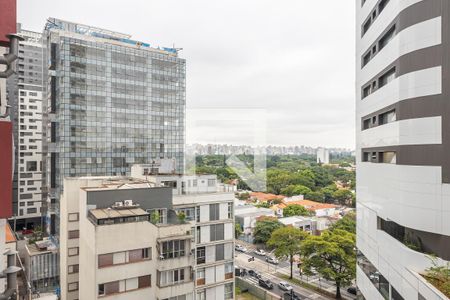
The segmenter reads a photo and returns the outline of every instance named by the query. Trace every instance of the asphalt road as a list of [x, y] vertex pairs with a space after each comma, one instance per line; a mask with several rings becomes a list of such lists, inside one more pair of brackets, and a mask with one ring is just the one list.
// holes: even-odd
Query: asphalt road
[[[243, 268], [248, 269], [246, 270], [252, 269], [259, 272], [262, 275], [263, 279], [269, 279], [274, 285], [273, 293], [282, 296], [285, 292], [280, 290], [277, 285], [281, 280], [273, 274], [278, 273], [289, 273], [290, 269], [289, 261], [282, 261], [277, 265], [270, 264], [266, 261], [264, 256], [259, 256], [250, 251], [249, 253], [236, 252], [236, 265]], [[295, 286], [291, 284], [294, 288], [294, 291], [299, 295], [301, 299], [330, 299], [328, 298], [309, 290], [299, 286]], [[317, 284], [326, 289], [334, 293], [335, 289], [334, 283], [321, 279], [317, 275], [315, 276], [306, 277], [308, 282]], [[354, 299], [355, 296], [347, 293], [344, 287], [341, 291], [342, 295], [350, 299]], [[244, 279], [251, 281], [253, 283], [258, 284], [258, 280], [247, 275]], [[300, 275], [297, 267], [294, 264], [294, 276], [298, 278]], [[250, 257], [254, 257], [255, 261], [247, 262]], [[306, 279], [304, 275], [302, 279]]]
[[[278, 283], [282, 280], [272, 274], [277, 273], [277, 269], [284, 267], [288, 267], [290, 265], [286, 262], [283, 262], [278, 265], [273, 265], [266, 262], [264, 257], [257, 257], [255, 254], [255, 261], [249, 262], [247, 260], [253, 256], [245, 253], [241, 253], [235, 252], [238, 253], [235, 261], [237, 266], [249, 270], [251, 269], [256, 271], [261, 274], [262, 278], [270, 280], [273, 283], [274, 287], [270, 292], [281, 296], [286, 292], [278, 289]], [[294, 292], [302, 299], [311, 299], [326, 300], [331, 299], [299, 286], [294, 285], [290, 284], [294, 287]], [[255, 278], [247, 275], [242, 278], [252, 283], [253, 284], [258, 285], [258, 280]]]

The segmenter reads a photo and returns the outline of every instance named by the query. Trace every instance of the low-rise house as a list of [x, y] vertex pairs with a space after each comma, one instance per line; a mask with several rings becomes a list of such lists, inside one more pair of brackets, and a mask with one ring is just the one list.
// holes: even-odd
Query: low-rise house
[[283, 211], [287, 206], [292, 205], [300, 205], [304, 207], [311, 212], [317, 217], [330, 217], [334, 216], [338, 214], [337, 205], [317, 202], [309, 200], [300, 200], [298, 201], [292, 201], [288, 202], [284, 201], [282, 203], [273, 205], [271, 208], [275, 213], [279, 217], [283, 217]]
[[278, 221], [286, 226], [291, 226], [302, 230], [309, 233], [313, 233], [314, 221], [312, 218], [308, 217], [296, 216], [291, 216], [293, 217], [280, 218]]
[[59, 269], [58, 248], [48, 239], [44, 239], [36, 242], [22, 241], [19, 245], [19, 255], [21, 258], [24, 268], [26, 278], [28, 281], [32, 290], [41, 292], [53, 292], [59, 285]]
[[259, 208], [252, 205], [246, 205], [240, 206], [235, 207], [235, 219], [236, 223], [240, 224], [244, 234], [247, 236], [252, 235], [257, 219], [262, 216], [268, 216], [275, 217], [275, 214], [273, 210], [266, 208]]
[[286, 197], [282, 195], [277, 195], [269, 193], [257, 192], [253, 192], [251, 193], [250, 194], [250, 199], [257, 203], [265, 203], [270, 201], [277, 200], [281, 201]]

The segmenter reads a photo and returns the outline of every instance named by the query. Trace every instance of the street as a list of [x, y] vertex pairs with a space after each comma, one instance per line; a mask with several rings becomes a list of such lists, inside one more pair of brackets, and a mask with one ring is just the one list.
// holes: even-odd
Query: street
[[[256, 255], [253, 252], [254, 249], [250, 248], [248, 253], [236, 252], [235, 262], [236, 266], [250, 270], [254, 270], [260, 273], [264, 279], [269, 279], [274, 285], [274, 289], [270, 292], [282, 296], [285, 292], [280, 290], [278, 287], [278, 283], [283, 280], [274, 275], [277, 273], [288, 275], [290, 274], [290, 264], [286, 261], [282, 261], [277, 265], [270, 264], [265, 261], [265, 257]], [[316, 275], [314, 276], [302, 276], [302, 279], [306, 282], [316, 285], [332, 293], [335, 293], [335, 285], [331, 282], [325, 280]], [[332, 299], [302, 287], [289, 283], [293, 286], [296, 294], [299, 295], [301, 299]], [[355, 299], [356, 297], [348, 293], [344, 287], [341, 291], [342, 296], [349, 299]], [[257, 285], [258, 285], [258, 281], [256, 278], [246, 275], [244, 279]], [[294, 277], [300, 280], [300, 275], [297, 266], [294, 265]], [[247, 261], [252, 257], [256, 259], [253, 261]]]

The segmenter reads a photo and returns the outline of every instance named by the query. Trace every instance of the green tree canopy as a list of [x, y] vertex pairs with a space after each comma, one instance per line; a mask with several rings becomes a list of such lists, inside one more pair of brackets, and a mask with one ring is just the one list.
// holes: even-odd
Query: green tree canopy
[[336, 286], [336, 298], [341, 300], [340, 288], [351, 284], [356, 275], [356, 256], [355, 251], [356, 239], [355, 234], [339, 229], [331, 231], [326, 231], [320, 236], [309, 236], [302, 244], [301, 250], [303, 255], [303, 268], [306, 274], [312, 274], [312, 267], [326, 279], [335, 282]]
[[310, 216], [311, 214], [304, 206], [296, 204], [292, 204], [283, 209], [283, 215], [284, 217], [297, 216]]
[[273, 232], [270, 238], [267, 243], [268, 246], [275, 249], [274, 253], [277, 258], [287, 258], [290, 263], [290, 278], [293, 279], [293, 271], [294, 255], [300, 255], [301, 251], [301, 244], [309, 235], [305, 232], [297, 228], [292, 227], [288, 226], [277, 229]]
[[346, 231], [351, 233], [356, 234], [356, 214], [353, 212], [351, 212], [347, 214], [342, 218], [335, 223], [330, 227], [330, 230], [333, 231], [337, 229]]
[[333, 198], [337, 201], [342, 205], [347, 205], [350, 203], [351, 205], [351, 201], [353, 197], [353, 193], [349, 190], [347, 189], [340, 189], [333, 193]]
[[239, 223], [235, 223], [235, 238], [238, 238], [243, 232], [243, 231], [240, 224]]
[[271, 235], [275, 230], [284, 226], [284, 225], [277, 220], [277, 218], [273, 217], [260, 217], [256, 222], [255, 227], [253, 232], [254, 240], [255, 243], [263, 243], [265, 244], [270, 239]]
[[305, 196], [312, 192], [313, 191], [309, 188], [305, 186], [301, 185], [290, 185], [286, 187], [281, 189], [281, 194], [290, 197], [296, 195], [303, 195]]

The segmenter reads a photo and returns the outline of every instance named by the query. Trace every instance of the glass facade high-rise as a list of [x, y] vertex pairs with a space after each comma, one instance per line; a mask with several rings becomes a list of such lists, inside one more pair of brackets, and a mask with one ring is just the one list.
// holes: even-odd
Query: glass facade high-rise
[[[184, 169], [185, 119], [185, 60], [179, 57], [176, 48], [156, 48], [144, 43], [132, 40], [129, 35], [51, 18], [46, 23], [45, 35], [48, 52], [48, 78], [46, 107], [47, 133], [46, 151], [47, 155], [47, 182], [50, 207], [57, 205], [64, 177], [112, 175], [129, 175], [131, 164], [142, 163], [151, 163], [161, 158], [175, 159], [177, 172], [183, 173]], [[53, 219], [49, 224], [57, 224], [57, 216], [47, 215]], [[52, 232], [58, 232], [57, 228], [47, 228]]]

